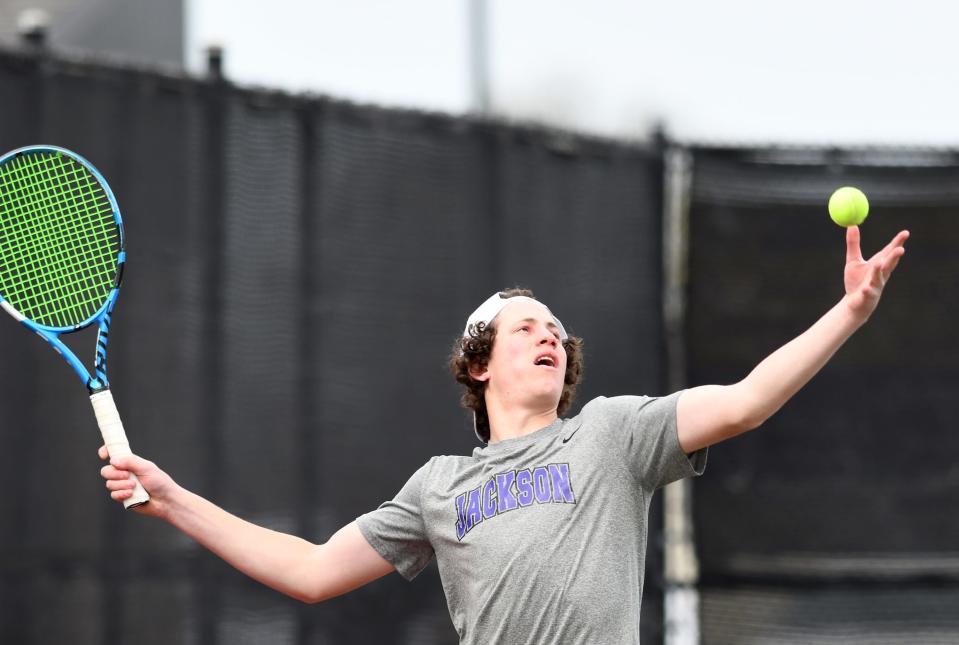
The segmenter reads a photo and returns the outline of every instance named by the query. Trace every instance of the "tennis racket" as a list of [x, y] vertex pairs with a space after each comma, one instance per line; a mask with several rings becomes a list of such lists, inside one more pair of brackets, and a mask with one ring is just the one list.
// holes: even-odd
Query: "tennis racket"
[[[124, 236], [119, 208], [112, 192], [101, 174], [87, 161], [73, 152], [53, 146], [33, 146], [14, 150], [0, 157], [0, 306], [23, 325], [40, 336], [64, 358], [86, 386], [103, 438], [111, 457], [124, 456], [131, 452], [109, 385], [106, 361], [109, 327], [122, 276], [125, 259]], [[93, 375], [59, 337], [64, 334], [78, 331], [97, 323], [98, 328]], [[148, 502], [149, 496], [138, 481], [132, 497], [123, 503], [128, 508]]]

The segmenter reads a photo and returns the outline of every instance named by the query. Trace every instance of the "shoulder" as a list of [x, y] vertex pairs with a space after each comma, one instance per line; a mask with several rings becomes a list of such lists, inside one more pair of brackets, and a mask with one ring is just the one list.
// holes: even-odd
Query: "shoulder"
[[595, 398], [584, 405], [581, 414], [585, 418], [599, 418], [606, 417], [627, 416], [639, 413], [652, 411], [653, 408], [675, 408], [681, 392], [676, 392], [665, 396], [631, 395], [625, 395], [609, 397], [601, 396]]
[[420, 471], [424, 480], [431, 481], [445, 481], [459, 476], [464, 472], [476, 467], [478, 461], [476, 457], [459, 455], [438, 455], [432, 457], [428, 462], [421, 467]]
[[673, 424], [676, 417], [677, 402], [681, 391], [664, 396], [628, 395], [609, 397], [600, 396], [588, 402], [576, 419], [581, 425], [592, 428], [599, 433], [606, 431], [618, 434], [624, 430], [632, 432], [643, 432], [652, 427], [669, 426]]
[[466, 467], [476, 462], [476, 457], [464, 455], [435, 455], [426, 463], [425, 467], [442, 470], [445, 469]]

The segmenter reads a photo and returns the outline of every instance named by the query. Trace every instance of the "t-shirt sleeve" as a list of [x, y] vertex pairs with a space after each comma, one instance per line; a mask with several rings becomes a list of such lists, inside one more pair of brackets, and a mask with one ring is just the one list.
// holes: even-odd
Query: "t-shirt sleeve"
[[434, 552], [428, 538], [423, 518], [422, 497], [421, 493], [429, 471], [430, 462], [421, 467], [407, 482], [393, 499], [382, 504], [375, 510], [356, 518], [361, 532], [372, 547], [385, 559], [390, 562], [405, 579], [412, 580], [429, 562]]
[[655, 490], [683, 478], [701, 475], [706, 467], [708, 449], [704, 448], [688, 455], [683, 452], [679, 443], [677, 425], [677, 404], [681, 391], [664, 397], [624, 396], [597, 399], [590, 403], [590, 413], [599, 415], [608, 431], [612, 433], [614, 446], [622, 451], [635, 478], [648, 490]]

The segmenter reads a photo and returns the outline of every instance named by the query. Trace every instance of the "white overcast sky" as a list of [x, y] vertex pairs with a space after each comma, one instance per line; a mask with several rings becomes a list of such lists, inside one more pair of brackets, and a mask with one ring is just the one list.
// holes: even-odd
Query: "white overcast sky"
[[[608, 136], [636, 138], [645, 136], [653, 123], [662, 122], [672, 136], [687, 140], [732, 143], [959, 145], [959, 8], [939, 0], [882, 3], [862, 0], [808, 0], [786, 3], [769, 0], [677, 0], [639, 1], [487, 0], [490, 94], [494, 114]], [[191, 71], [202, 71], [202, 48], [213, 42], [224, 45], [226, 74], [239, 83], [326, 94], [362, 102], [462, 113], [473, 110], [468, 0], [186, 0], [186, 57]]]

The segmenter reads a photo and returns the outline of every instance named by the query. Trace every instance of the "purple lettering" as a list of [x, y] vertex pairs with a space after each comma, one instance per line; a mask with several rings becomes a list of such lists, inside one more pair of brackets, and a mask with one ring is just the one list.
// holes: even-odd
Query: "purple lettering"
[[482, 487], [482, 510], [484, 518], [488, 519], [496, 515], [496, 500], [492, 493], [495, 491], [495, 481], [491, 479]]
[[516, 478], [516, 484], [518, 493], [517, 500], [519, 505], [525, 507], [530, 505], [533, 501], [534, 493], [532, 485], [532, 474], [528, 469], [517, 471]]
[[550, 502], [551, 497], [550, 485], [548, 473], [546, 467], [536, 467], [533, 471], [534, 486], [536, 501], [541, 504]]
[[548, 467], [552, 485], [553, 497], [553, 501], [559, 503], [575, 503], [574, 495], [572, 491], [568, 464], [550, 464]]
[[577, 504], [576, 495], [573, 489], [571, 468], [567, 462], [516, 470], [496, 474], [477, 487], [457, 495], [454, 500], [456, 520], [455, 531], [458, 540], [463, 540], [471, 530], [484, 521], [521, 507], [525, 508], [535, 504]]
[[462, 540], [467, 531], [466, 526], [466, 521], [464, 515], [464, 505], [466, 497], [465, 493], [458, 496], [455, 501], [457, 520], [455, 526], [458, 540]]
[[509, 471], [509, 472], [496, 475], [497, 494], [498, 502], [498, 512], [501, 513], [517, 508], [518, 504], [516, 498], [510, 490], [516, 477], [515, 471]]
[[480, 509], [480, 488], [469, 490], [465, 514], [466, 518], [466, 532], [468, 532], [476, 525], [482, 521], [482, 515]]

